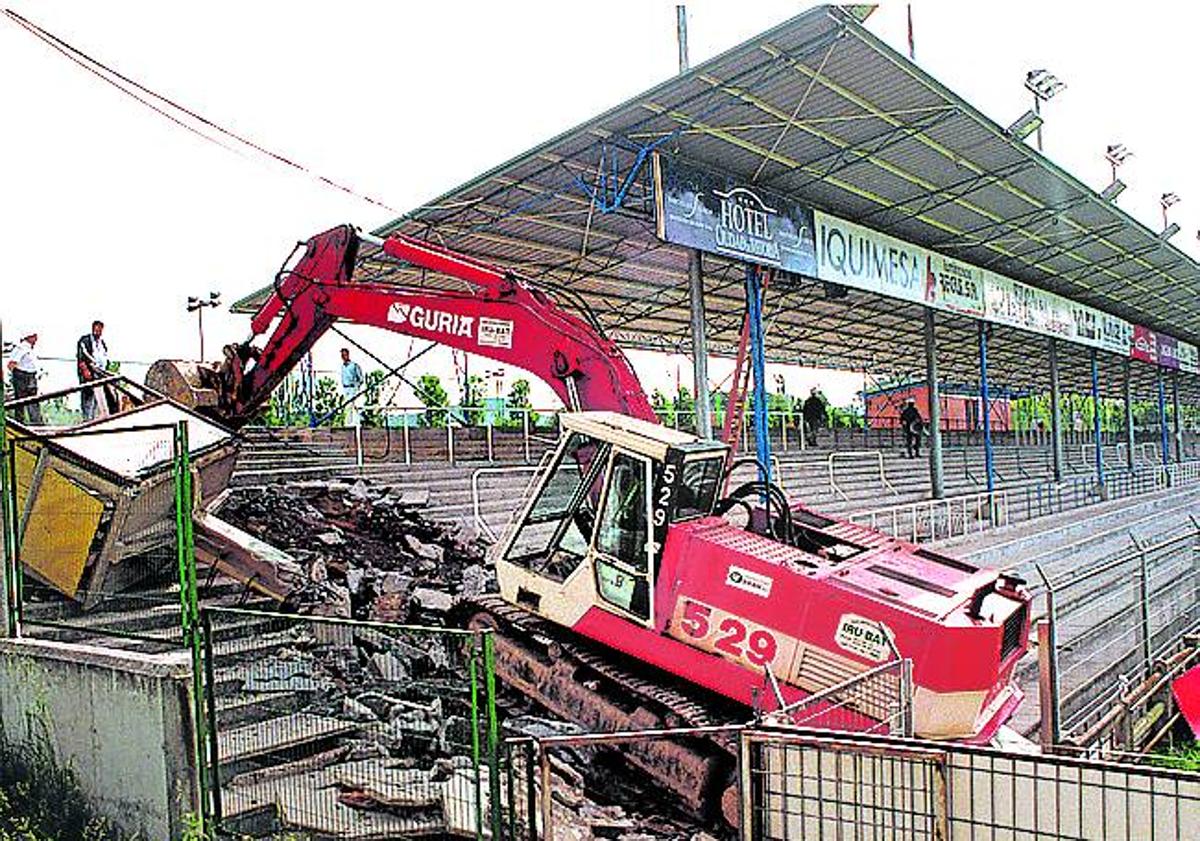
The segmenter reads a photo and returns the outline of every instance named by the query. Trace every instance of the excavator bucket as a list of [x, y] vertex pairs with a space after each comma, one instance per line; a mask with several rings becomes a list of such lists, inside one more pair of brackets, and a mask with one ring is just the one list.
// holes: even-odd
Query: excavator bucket
[[215, 365], [187, 360], [159, 360], [152, 365], [146, 375], [145, 382], [148, 387], [166, 396], [180, 405], [193, 409], [203, 409], [217, 406], [219, 394], [219, 375]]
[[29, 575], [87, 608], [174, 567], [176, 496], [173, 455], [173, 428], [180, 420], [188, 423], [194, 506], [198, 508], [227, 487], [237, 453], [237, 441], [230, 431], [122, 378], [112, 378], [104, 388], [116, 395], [119, 408], [107, 417], [75, 427], [31, 427], [9, 420], [7, 431], [13, 445], [12, 478], [15, 489], [20, 561]]

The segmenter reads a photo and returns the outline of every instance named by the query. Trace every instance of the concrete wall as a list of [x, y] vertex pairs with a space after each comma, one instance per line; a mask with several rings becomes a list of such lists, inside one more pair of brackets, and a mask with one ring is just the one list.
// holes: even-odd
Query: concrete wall
[[151, 656], [67, 643], [26, 639], [0, 640], [0, 722], [9, 741], [28, 740], [32, 726], [44, 722], [59, 762], [73, 769], [94, 808], [124, 830], [151, 839], [178, 838], [181, 828], [181, 815], [198, 812], [198, 785], [193, 757], [193, 719], [190, 686], [190, 662], [185, 651]]

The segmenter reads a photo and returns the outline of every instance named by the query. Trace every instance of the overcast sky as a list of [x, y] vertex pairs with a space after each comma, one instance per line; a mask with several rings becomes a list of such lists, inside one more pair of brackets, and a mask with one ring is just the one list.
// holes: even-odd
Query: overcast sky
[[[39, 330], [42, 356], [68, 356], [93, 317], [106, 320], [112, 355], [121, 359], [197, 356], [196, 317], [185, 312], [185, 297], [219, 290], [229, 302], [267, 283], [295, 242], [341, 222], [374, 227], [677, 72], [673, 2], [622, 0], [588, 2], [422, 3], [70, 2], [10, 0], [12, 9], [130, 77], [273, 150], [389, 205], [396, 213], [333, 190], [259, 156], [235, 154], [199, 139], [83, 71], [5, 18], [0, 18], [0, 223], [4, 245], [1, 315], [8, 338], [19, 328]], [[1097, 190], [1109, 181], [1104, 146], [1121, 141], [1135, 153], [1120, 175], [1130, 186], [1118, 203], [1154, 230], [1161, 227], [1160, 194], [1173, 190], [1183, 198], [1170, 217], [1183, 227], [1173, 242], [1196, 257], [1200, 180], [1192, 160], [1196, 119], [1189, 87], [1197, 77], [1196, 35], [1200, 18], [1193, 3], [949, 2], [913, 2], [918, 64], [1005, 126], [1031, 105], [1022, 83], [1028, 69], [1047, 67], [1069, 86], [1045, 107], [1045, 154]], [[808, 7], [797, 2], [693, 2], [688, 3], [691, 62], [701, 61]], [[867, 26], [900, 51], [906, 50], [905, 3], [885, 3]], [[222, 342], [246, 338], [248, 321], [221, 311], [206, 313], [206, 340], [210, 358]], [[648, 390], [690, 380], [686, 360], [654, 361], [634, 357]], [[383, 357], [397, 362], [409, 354], [411, 342], [391, 334], [364, 329], [356, 337]], [[836, 402], [844, 402], [860, 378], [821, 376]], [[317, 367], [333, 368], [337, 345], [337, 336], [318, 347]], [[789, 370], [788, 391], [806, 390], [814, 376]], [[427, 365], [446, 375], [454, 370], [445, 354]]]

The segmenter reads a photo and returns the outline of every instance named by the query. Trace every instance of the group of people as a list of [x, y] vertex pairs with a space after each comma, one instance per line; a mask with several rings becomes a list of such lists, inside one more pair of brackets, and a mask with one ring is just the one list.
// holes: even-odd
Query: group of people
[[[9, 357], [6, 367], [9, 374], [15, 399], [19, 401], [37, 396], [40, 364], [36, 349], [39, 337], [37, 331], [30, 331], [21, 336]], [[104, 322], [95, 319], [89, 332], [80, 337], [76, 345], [76, 364], [78, 380], [82, 384], [92, 383], [110, 376], [109, 365], [110, 360], [107, 345], [103, 338]], [[117, 410], [116, 394], [106, 387], [101, 385], [81, 389], [81, 407], [85, 420], [89, 421]], [[17, 421], [35, 426], [43, 425], [44, 421], [40, 406], [36, 401], [14, 407], [14, 416]]]

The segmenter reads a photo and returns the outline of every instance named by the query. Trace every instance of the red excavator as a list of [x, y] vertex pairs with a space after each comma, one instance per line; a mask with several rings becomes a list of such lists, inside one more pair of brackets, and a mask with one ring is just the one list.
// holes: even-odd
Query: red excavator
[[[595, 322], [562, 309], [548, 295], [508, 271], [403, 235], [377, 240], [344, 225], [311, 238], [293, 267], [283, 269], [252, 323], [254, 337], [271, 331], [264, 345], [232, 347], [220, 368], [168, 361], [155, 364], [146, 383], [235, 428], [248, 421], [282, 379], [335, 321], [366, 324], [434, 341], [523, 368], [547, 381], [566, 405], [559, 445], [492, 552], [501, 593], [468, 606], [463, 621], [497, 628], [497, 669], [501, 679], [564, 717], [596, 730], [713, 724], [789, 705], [887, 661], [903, 658], [912, 662], [914, 731], [922, 737], [983, 742], [990, 740], [1022, 700], [1012, 673], [1028, 647], [1029, 597], [1018, 578], [975, 566], [788, 501], [776, 485], [752, 480], [725, 494], [728, 446], [660, 426], [627, 359]], [[727, 784], [732, 758], [721, 742], [686, 741], [641, 743], [628, 757], [674, 790], [696, 812], [712, 807]], [[354, 280], [362, 242], [375, 246], [384, 258], [464, 281], [472, 291], [450, 291]], [[841, 712], [841, 726], [876, 730], [888, 713], [860, 700]]]

